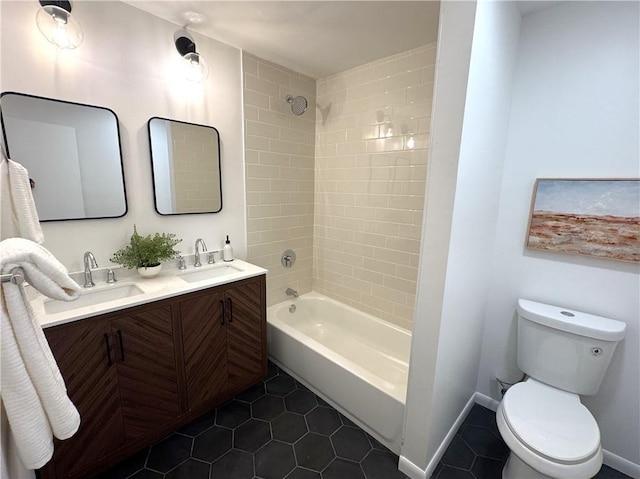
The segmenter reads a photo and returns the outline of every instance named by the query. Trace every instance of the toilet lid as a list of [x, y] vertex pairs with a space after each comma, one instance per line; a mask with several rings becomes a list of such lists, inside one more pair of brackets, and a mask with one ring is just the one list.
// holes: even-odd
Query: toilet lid
[[510, 388], [503, 399], [504, 416], [512, 432], [526, 445], [541, 455], [558, 462], [569, 463], [581, 462], [596, 453], [600, 445], [600, 435], [598, 425], [586, 407], [581, 404], [578, 396], [549, 386], [534, 380], [530, 379]]

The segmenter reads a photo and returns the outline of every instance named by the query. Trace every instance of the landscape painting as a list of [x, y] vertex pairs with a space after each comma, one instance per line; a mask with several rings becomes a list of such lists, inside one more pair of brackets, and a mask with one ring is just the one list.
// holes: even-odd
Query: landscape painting
[[615, 179], [599, 180], [571, 179], [537, 179], [535, 187], [526, 247], [535, 249], [570, 254], [589, 255], [609, 259], [633, 262], [640, 262], [640, 180]]

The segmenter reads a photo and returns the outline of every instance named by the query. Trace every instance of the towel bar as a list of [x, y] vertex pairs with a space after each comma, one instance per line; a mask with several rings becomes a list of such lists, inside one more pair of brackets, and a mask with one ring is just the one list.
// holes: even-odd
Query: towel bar
[[21, 284], [24, 280], [24, 273], [21, 267], [13, 268], [9, 274], [0, 275], [0, 283], [10, 282], [14, 284]]

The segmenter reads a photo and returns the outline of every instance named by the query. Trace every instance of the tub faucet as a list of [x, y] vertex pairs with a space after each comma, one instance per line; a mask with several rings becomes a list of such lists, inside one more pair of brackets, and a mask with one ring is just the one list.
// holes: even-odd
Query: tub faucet
[[297, 290], [295, 290], [291, 288], [287, 288], [286, 291], [286, 295], [291, 296], [295, 297], [293, 298], [298, 298], [299, 295], [298, 294]]
[[93, 253], [87, 250], [84, 254], [83, 262], [84, 260], [84, 287], [89, 288], [95, 286], [95, 284], [92, 279], [91, 267], [95, 268], [99, 267]]
[[207, 248], [205, 242], [200, 238], [198, 238], [195, 243], [195, 244], [194, 267], [198, 267], [202, 266], [201, 262], [200, 261], [200, 257], [199, 244], [203, 245], [202, 246], [202, 252], [207, 252]]

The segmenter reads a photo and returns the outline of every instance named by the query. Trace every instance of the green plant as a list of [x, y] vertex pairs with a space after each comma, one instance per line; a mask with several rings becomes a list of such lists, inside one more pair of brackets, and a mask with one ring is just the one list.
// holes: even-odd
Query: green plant
[[174, 239], [176, 234], [161, 233], [157, 233], [153, 236], [150, 235], [144, 236], [139, 235], [134, 224], [134, 232], [130, 239], [130, 243], [124, 248], [117, 251], [109, 261], [122, 265], [128, 268], [145, 268], [159, 265], [162, 261], [171, 259], [176, 257], [180, 252], [175, 250], [174, 246], [181, 242], [181, 239]]

